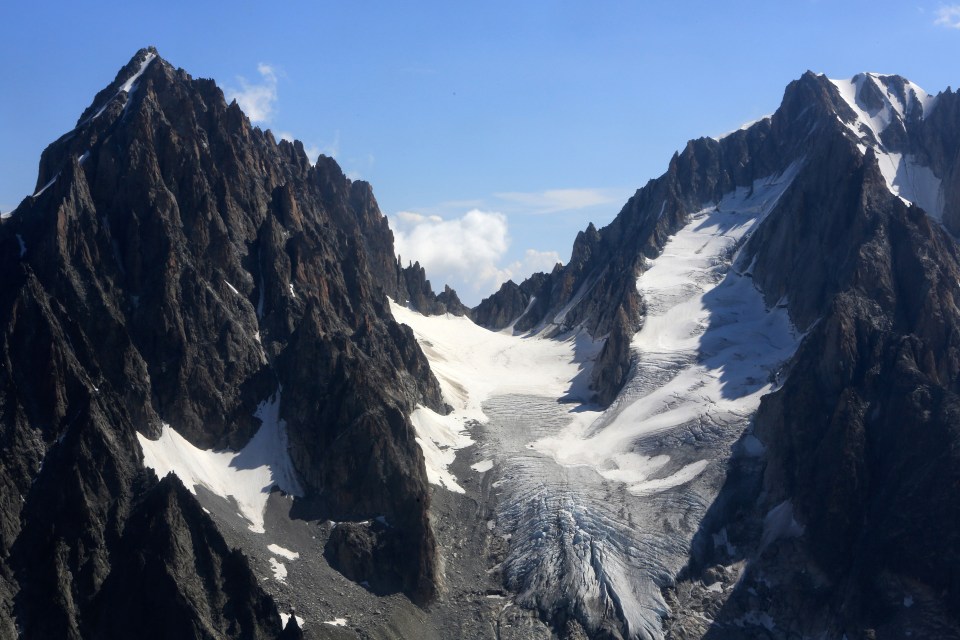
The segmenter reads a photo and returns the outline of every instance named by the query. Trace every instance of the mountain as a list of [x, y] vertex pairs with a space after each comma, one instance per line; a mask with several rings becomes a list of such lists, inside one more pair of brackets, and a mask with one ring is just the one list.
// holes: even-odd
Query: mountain
[[96, 96], [73, 128], [42, 154], [37, 189], [0, 226], [0, 281], [2, 428], [0, 547], [4, 577], [0, 624], [6, 637], [83, 637], [278, 637], [281, 619], [242, 555], [230, 550], [206, 513], [176, 479], [158, 480], [144, 465], [144, 454], [156, 459], [176, 453], [150, 448], [154, 442], [204, 450], [244, 450], [248, 443], [290, 442], [272, 459], [295, 472], [278, 486], [298, 496], [314, 518], [349, 519], [388, 518], [395, 526], [337, 542], [334, 555], [347, 561], [365, 557], [369, 573], [357, 576], [385, 592], [401, 590], [422, 603], [435, 594], [435, 551], [428, 516], [429, 497], [422, 459], [408, 416], [418, 403], [443, 411], [439, 388], [409, 330], [392, 321], [383, 291], [397, 292], [397, 265], [389, 230], [366, 183], [349, 181], [329, 157], [311, 165], [300, 143], [276, 142], [271, 134], [252, 127], [235, 103], [228, 104], [215, 84], [174, 68], [151, 49], [143, 49]]
[[735, 638], [960, 638], [959, 435], [960, 319], [960, 98], [949, 90], [933, 97], [903, 78], [868, 73], [840, 82], [808, 72], [788, 86], [777, 112], [724, 137], [693, 140], [670, 160], [666, 173], [637, 191], [610, 225], [578, 233], [569, 264], [502, 288], [471, 310], [449, 288], [437, 294], [419, 263], [403, 265], [369, 183], [348, 180], [332, 158], [307, 159], [303, 147], [256, 128], [211, 80], [194, 79], [149, 48], [139, 51], [81, 115], [75, 127], [43, 151], [35, 193], [0, 222], [0, 636], [32, 638]]
[[[687, 481], [683, 504], [663, 507], [682, 522], [656, 523], [660, 513], [643, 524], [664, 536], [691, 535], [690, 547], [673, 551], [687, 562], [677, 581], [654, 571], [652, 581], [665, 589], [669, 608], [648, 597], [655, 618], [673, 609], [665, 631], [669, 637], [901, 637], [909, 631], [924, 637], [958, 637], [957, 538], [958, 434], [956, 429], [958, 286], [957, 233], [960, 101], [950, 90], [933, 97], [901, 77], [862, 73], [849, 81], [832, 81], [809, 72], [789, 85], [775, 114], [722, 138], [693, 140], [671, 159], [667, 172], [638, 191], [609, 226], [579, 233], [569, 264], [516, 285], [509, 283], [474, 310], [474, 318], [485, 326], [553, 335], [580, 329], [607, 339], [591, 373], [596, 400], [610, 407], [581, 437], [550, 449], [567, 464], [593, 464], [601, 474], [631, 480], [630, 460], [685, 459], [690, 464], [647, 475]], [[636, 616], [651, 637], [661, 635], [648, 614]], [[668, 555], [658, 546], [659, 572], [672, 573]], [[647, 478], [632, 487], [638, 494], [652, 491]], [[628, 616], [622, 615], [624, 636], [635, 633]], [[748, 298], [758, 296], [767, 313], [759, 314]], [[564, 607], [561, 593], [543, 611]], [[708, 465], [691, 481], [697, 461]], [[792, 331], [776, 327], [786, 319]]]

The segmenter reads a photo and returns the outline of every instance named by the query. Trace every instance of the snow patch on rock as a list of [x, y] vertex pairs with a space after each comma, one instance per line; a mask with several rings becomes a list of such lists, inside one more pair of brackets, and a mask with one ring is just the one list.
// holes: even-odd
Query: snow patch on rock
[[169, 425], [164, 423], [159, 440], [152, 440], [141, 434], [137, 434], [143, 453], [145, 466], [154, 470], [160, 478], [174, 472], [190, 491], [196, 494], [195, 486], [201, 486], [227, 500], [233, 499], [237, 505], [241, 516], [250, 522], [249, 529], [256, 533], [264, 533], [264, 511], [269, 494], [274, 486], [289, 494], [300, 496], [303, 492], [289, 456], [286, 423], [278, 417], [281, 395], [279, 391], [260, 405], [254, 415], [264, 422], [249, 443], [238, 452], [226, 450], [216, 451], [196, 448]]
[[[287, 628], [286, 627], [291, 617], [290, 613], [280, 613], [283, 628]], [[301, 617], [297, 615], [294, 615], [299, 627], [302, 629], [304, 628], [305, 620]]]
[[788, 500], [778, 504], [769, 511], [764, 518], [762, 538], [760, 547], [761, 551], [777, 540], [802, 536], [806, 529], [797, 522], [794, 516], [792, 501]]
[[[853, 121], [840, 120], [860, 142], [858, 146], [862, 154], [871, 147], [876, 154], [880, 170], [891, 193], [922, 208], [933, 218], [938, 221], [942, 220], [944, 202], [941, 181], [929, 167], [922, 165], [914, 156], [892, 150], [883, 142], [882, 134], [894, 122], [904, 123], [908, 118], [923, 118], [928, 116], [935, 106], [936, 98], [911, 82], [906, 82], [904, 96], [891, 89], [889, 77], [877, 74], [859, 74], [848, 80], [829, 80], [837, 89], [844, 101], [857, 116]], [[882, 106], [870, 108], [863, 96], [865, 90], [881, 96]]]
[[286, 581], [287, 574], [287, 570], [285, 566], [276, 559], [271, 557], [269, 560], [274, 577], [277, 581], [284, 582]]
[[476, 463], [472, 464], [470, 468], [480, 473], [484, 473], [488, 471], [493, 468], [494, 464], [494, 460], [483, 460]]
[[295, 560], [299, 558], [299, 553], [287, 549], [278, 545], [274, 544], [269, 544], [267, 547], [270, 552], [274, 554], [285, 558], [289, 560]]

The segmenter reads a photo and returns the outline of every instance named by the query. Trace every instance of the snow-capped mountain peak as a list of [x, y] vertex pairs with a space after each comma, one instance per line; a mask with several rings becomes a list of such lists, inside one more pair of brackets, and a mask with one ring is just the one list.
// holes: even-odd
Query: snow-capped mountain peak
[[871, 73], [860, 73], [847, 80], [830, 79], [831, 83], [836, 87], [844, 101], [853, 112], [855, 119], [841, 118], [847, 126], [852, 128], [862, 124], [864, 128], [854, 129], [854, 133], [872, 138], [873, 144], [882, 144], [881, 134], [894, 122], [903, 123], [910, 119], [921, 119], [930, 114], [935, 105], [936, 97], [929, 94], [917, 85], [900, 76]]
[[829, 79], [850, 111], [838, 110], [838, 117], [855, 139], [861, 152], [866, 154], [868, 147], [876, 154], [879, 166], [890, 191], [907, 202], [920, 206], [933, 218], [940, 221], [943, 215], [943, 197], [940, 177], [911, 151], [914, 126], [930, 115], [936, 106], [937, 96], [932, 96], [914, 83], [900, 76], [871, 73], [860, 73], [847, 80]]

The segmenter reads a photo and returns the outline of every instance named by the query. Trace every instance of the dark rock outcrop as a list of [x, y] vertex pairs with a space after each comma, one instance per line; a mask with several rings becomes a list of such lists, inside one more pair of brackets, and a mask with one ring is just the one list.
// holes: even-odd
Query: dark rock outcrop
[[[744, 455], [732, 460], [727, 484], [704, 521], [686, 574], [671, 596], [677, 610], [701, 609], [714, 623], [706, 627], [690, 617], [671, 622], [671, 637], [767, 637], [773, 625], [780, 634], [851, 638], [960, 637], [960, 597], [955, 577], [960, 568], [955, 520], [960, 517], [957, 414], [960, 379], [960, 249], [947, 229], [954, 206], [956, 141], [952, 150], [939, 150], [941, 140], [925, 147], [920, 142], [936, 121], [947, 121], [943, 139], [950, 140], [960, 116], [952, 94], [941, 94], [928, 118], [910, 110], [903, 121], [894, 119], [878, 140], [862, 129], [862, 139], [843, 125], [855, 116], [832, 84], [822, 77], [808, 74], [788, 87], [783, 104], [770, 121], [770, 136], [793, 128], [807, 133], [807, 143], [786, 155], [806, 162], [771, 214], [745, 244], [741, 259], [769, 304], [786, 304], [795, 325], [808, 333], [790, 364], [782, 387], [762, 400], [752, 433], [767, 447], [761, 459]], [[891, 149], [910, 154], [942, 180], [943, 227], [932, 214], [893, 195], [882, 173], [880, 154]], [[749, 557], [745, 575], [730, 581], [730, 594], [706, 601], [691, 585], [712, 583], [712, 574]], [[878, 82], [893, 93], [904, 91], [902, 78], [862, 79], [859, 106], [878, 110]], [[763, 156], [748, 146], [744, 166]], [[750, 130], [730, 136], [746, 139]]]
[[[155, 438], [165, 422], [199, 448], [241, 448], [259, 428], [256, 406], [282, 388], [280, 412], [287, 424], [293, 463], [308, 495], [324, 516], [345, 520], [387, 516], [395, 526], [383, 534], [386, 545], [404, 544], [403, 552], [382, 557], [382, 570], [417, 602], [429, 601], [434, 591], [435, 551], [427, 514], [429, 495], [421, 454], [407, 416], [417, 403], [443, 411], [439, 388], [410, 330], [393, 322], [385, 296], [399, 284], [391, 234], [367, 184], [348, 180], [332, 159], [322, 157], [311, 167], [300, 143], [276, 142], [270, 132], [253, 128], [235, 103], [228, 105], [213, 81], [192, 78], [146, 49], [139, 52], [82, 115], [76, 128], [49, 146], [41, 157], [37, 192], [0, 224], [0, 493], [0, 547], [2, 576], [0, 629], [23, 628], [28, 637], [112, 637], [169, 633], [186, 637], [270, 637], [280, 634], [275, 608], [261, 592], [242, 557], [230, 551], [191, 495], [169, 479], [158, 484], [143, 468], [136, 432]], [[106, 615], [121, 596], [144, 617], [135, 622]], [[151, 596], [172, 601], [148, 615]]]
[[[610, 224], [598, 231], [591, 225], [576, 238], [569, 264], [515, 286], [506, 286], [482, 303], [471, 315], [478, 323], [496, 330], [516, 321], [515, 328], [521, 332], [536, 327], [554, 334], [583, 325], [594, 337], [612, 337], [594, 371], [593, 387], [599, 401], [610, 402], [621, 388], [630, 358], [628, 339], [641, 325], [643, 304], [636, 290], [636, 278], [644, 271], [646, 260], [658, 256], [667, 240], [691, 214], [738, 188], [750, 188], [755, 180], [784, 171], [790, 163], [806, 158], [822, 164], [820, 175], [848, 171], [845, 152], [837, 155], [836, 145], [847, 145], [853, 136], [838, 118], [851, 122], [856, 116], [828, 79], [809, 72], [788, 86], [781, 105], [773, 116], [719, 140], [708, 138], [693, 140], [671, 159], [667, 172], [636, 192]], [[954, 219], [960, 209], [960, 131], [956, 116], [958, 99], [953, 92], [941, 93], [925, 114], [903, 79], [896, 76], [863, 76], [867, 110], [889, 90], [908, 105], [903, 119], [895, 118], [874, 143], [888, 151], [912, 156], [919, 165], [927, 168], [942, 182], [941, 200], [944, 224], [955, 233], [960, 226]], [[824, 309], [825, 298], [812, 296], [790, 305], [791, 317], [804, 329]], [[805, 255], [803, 286], [823, 292], [822, 280], [831, 270], [814, 254]], [[783, 297], [785, 286], [757, 282], [771, 304]], [[789, 279], [801, 265], [794, 264], [789, 268], [768, 270]], [[808, 278], [811, 269], [819, 273]]]
[[504, 282], [496, 293], [482, 300], [478, 306], [471, 310], [470, 317], [478, 324], [493, 330], [500, 330], [515, 322], [519, 330], [528, 330], [534, 327], [527, 319], [527, 310], [532, 311], [537, 304], [537, 294], [543, 295], [542, 289], [547, 280], [546, 274], [536, 273], [519, 285], [510, 280]]
[[112, 557], [111, 568], [96, 599], [94, 612], [85, 634], [92, 637], [183, 638], [228, 636], [258, 638], [284, 637], [276, 635], [281, 621], [273, 600], [261, 590], [241, 553], [227, 547], [212, 521], [205, 517], [199, 505], [175, 476], [170, 475], [138, 499], [127, 522], [121, 544]]
[[425, 315], [441, 315], [447, 313], [459, 316], [467, 315], [470, 310], [461, 303], [455, 290], [448, 286], [444, 286], [444, 291], [438, 294], [434, 293], [430, 282], [426, 277], [426, 271], [417, 261], [404, 268], [400, 266], [400, 256], [396, 262], [396, 268], [400, 285], [398, 292], [394, 299], [407, 305]]

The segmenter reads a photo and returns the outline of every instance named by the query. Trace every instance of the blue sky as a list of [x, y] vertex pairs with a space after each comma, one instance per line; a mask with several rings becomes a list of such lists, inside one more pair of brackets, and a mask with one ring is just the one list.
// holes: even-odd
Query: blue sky
[[199, 77], [212, 77], [265, 128], [301, 139], [311, 151], [335, 156], [349, 176], [368, 180], [396, 232], [402, 255], [425, 262], [436, 289], [449, 280], [470, 304], [492, 291], [506, 277], [520, 278], [568, 258], [574, 235], [591, 220], [600, 226], [612, 220], [632, 191], [664, 171], [670, 156], [690, 138], [721, 133], [776, 110], [786, 84], [808, 69], [844, 78], [863, 70], [902, 74], [931, 92], [960, 85], [960, 5], [927, 1], [661, 2], [335, 2], [194, 2], [6, 3], [0, 32], [0, 211], [8, 211], [33, 190], [40, 151], [74, 125], [81, 112], [138, 48], [153, 43], [165, 59]]

